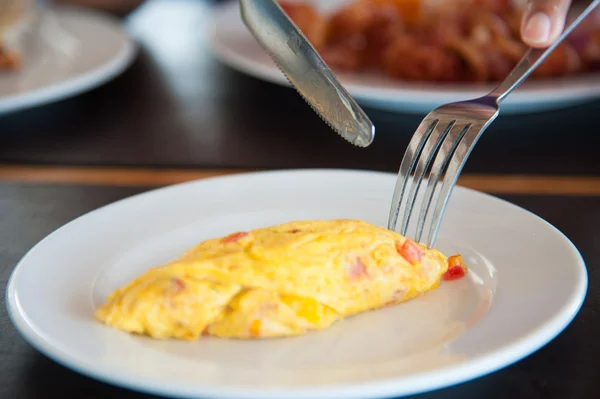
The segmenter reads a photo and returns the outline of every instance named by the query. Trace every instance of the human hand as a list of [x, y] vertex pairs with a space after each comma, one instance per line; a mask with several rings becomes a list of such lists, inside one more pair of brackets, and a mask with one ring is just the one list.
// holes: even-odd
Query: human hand
[[523, 41], [528, 45], [532, 47], [541, 48], [547, 47], [553, 43], [560, 35], [564, 29], [565, 23], [571, 0], [529, 0], [521, 25], [521, 33]]

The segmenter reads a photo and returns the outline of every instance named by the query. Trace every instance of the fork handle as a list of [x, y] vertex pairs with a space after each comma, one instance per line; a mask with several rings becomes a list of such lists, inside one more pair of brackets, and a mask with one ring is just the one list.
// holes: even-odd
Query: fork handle
[[502, 82], [486, 97], [490, 98], [500, 105], [504, 98], [520, 85], [552, 52], [600, 3], [600, 0], [594, 0], [588, 6], [563, 32], [561, 35], [552, 45], [545, 49], [538, 49], [530, 48], [515, 67], [509, 74], [506, 79]]

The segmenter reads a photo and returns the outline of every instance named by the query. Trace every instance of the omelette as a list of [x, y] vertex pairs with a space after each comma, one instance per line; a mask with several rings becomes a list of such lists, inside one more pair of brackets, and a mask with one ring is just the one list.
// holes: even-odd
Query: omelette
[[364, 312], [398, 304], [435, 289], [443, 278], [454, 279], [461, 277], [466, 270], [459, 255], [447, 258], [437, 250], [428, 248], [387, 229], [356, 220], [330, 220], [326, 221], [298, 221], [207, 240], [188, 250], [179, 258], [167, 264], [151, 269], [133, 281], [113, 292], [96, 312], [96, 318], [107, 325], [127, 332], [146, 335], [159, 339], [195, 340], [204, 335], [226, 338], [245, 339], [288, 337], [326, 329], [341, 319]]

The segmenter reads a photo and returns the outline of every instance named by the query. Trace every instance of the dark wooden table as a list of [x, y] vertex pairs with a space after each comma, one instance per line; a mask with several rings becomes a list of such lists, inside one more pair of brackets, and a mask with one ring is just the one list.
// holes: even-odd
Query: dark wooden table
[[[352, 147], [327, 128], [294, 91], [249, 78], [218, 63], [208, 50], [211, 2], [199, 0], [151, 0], [124, 21], [141, 43], [140, 55], [130, 69], [115, 80], [86, 94], [53, 104], [0, 117], [0, 289], [4, 289], [10, 272], [27, 250], [47, 234], [77, 216], [115, 200], [155, 187], [182, 181], [244, 170], [309, 167], [355, 168], [394, 171], [421, 116], [397, 114], [366, 109], [377, 126], [377, 140], [368, 150]], [[468, 383], [417, 397], [425, 399], [450, 398], [599, 398], [600, 390], [597, 373], [600, 366], [600, 200], [599, 123], [600, 101], [569, 109], [534, 115], [502, 116], [482, 138], [467, 165], [460, 184], [499, 195], [547, 219], [572, 239], [588, 263], [590, 284], [583, 309], [566, 331], [540, 351], [505, 369]], [[9, 321], [4, 304], [0, 304], [0, 398], [23, 399], [65, 397], [70, 394], [87, 398], [143, 398], [150, 397], [110, 386], [82, 376], [52, 362], [26, 344]]]

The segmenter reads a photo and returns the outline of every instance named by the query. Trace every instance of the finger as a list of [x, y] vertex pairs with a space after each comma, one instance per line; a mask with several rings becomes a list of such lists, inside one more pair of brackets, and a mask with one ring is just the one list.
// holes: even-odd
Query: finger
[[565, 25], [565, 21], [571, 0], [532, 0], [525, 11], [522, 22], [521, 29], [522, 40], [528, 45], [532, 47], [542, 48], [550, 45], [559, 37], [563, 30]]

